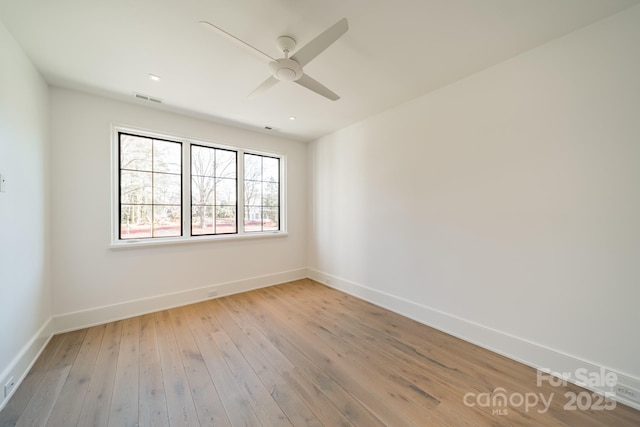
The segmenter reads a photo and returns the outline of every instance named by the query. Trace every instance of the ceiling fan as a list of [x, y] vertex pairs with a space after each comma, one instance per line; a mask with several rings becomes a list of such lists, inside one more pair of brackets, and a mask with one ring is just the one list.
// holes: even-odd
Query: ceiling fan
[[347, 19], [343, 18], [290, 56], [290, 53], [296, 48], [296, 40], [290, 36], [280, 36], [277, 40], [278, 47], [285, 54], [283, 58], [275, 59], [263, 52], [207, 21], [201, 21], [200, 23], [264, 60], [268, 62], [272, 75], [254, 90], [249, 96], [251, 97], [262, 93], [276, 84], [280, 81], [292, 81], [322, 96], [334, 101], [339, 99], [340, 97], [304, 72], [303, 67], [309, 63], [338, 39], [349, 29]]

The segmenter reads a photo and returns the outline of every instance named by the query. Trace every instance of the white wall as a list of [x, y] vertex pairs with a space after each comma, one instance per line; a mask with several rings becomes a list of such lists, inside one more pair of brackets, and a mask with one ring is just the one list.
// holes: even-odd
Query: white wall
[[[202, 299], [207, 296], [204, 287], [220, 285], [220, 293], [227, 293], [306, 276], [306, 145], [298, 142], [169, 113], [160, 110], [62, 89], [53, 88], [51, 92], [52, 126], [52, 225], [53, 305], [57, 330], [64, 330]], [[288, 160], [288, 237], [171, 245], [117, 249], [110, 249], [111, 200], [110, 131], [113, 123], [127, 125], [181, 136], [285, 154]]]
[[[0, 21], [0, 173], [7, 179], [7, 191], [0, 193], [0, 386], [12, 375], [17, 381], [26, 371], [28, 366], [50, 335], [51, 331], [48, 327], [51, 311], [49, 238], [48, 155], [48, 138], [49, 126], [47, 85], [13, 38]], [[0, 408], [5, 401], [0, 387]]]
[[[640, 266], [640, 196], [639, 192], [640, 128], [640, 59], [636, 51], [640, 36], [640, 6], [557, 41], [312, 143], [308, 148], [301, 143], [63, 89], [51, 90], [0, 23], [0, 172], [8, 177], [8, 191], [0, 194], [0, 383], [11, 375], [20, 377], [53, 329], [47, 320], [54, 314], [58, 331], [205, 297], [203, 287], [218, 286], [223, 293], [304, 276], [308, 264], [312, 276], [529, 363], [554, 368], [551, 354], [610, 368], [640, 382], [640, 342], [637, 337]], [[110, 124], [117, 123], [246, 147], [281, 152], [289, 157], [289, 237], [110, 250]], [[311, 207], [307, 213], [306, 189]]]
[[604, 366], [640, 380], [640, 308], [640, 31], [640, 7], [636, 7], [428, 95], [416, 99], [313, 142], [309, 151], [311, 205], [310, 218], [309, 263], [314, 277], [531, 364], [552, 369], [584, 362], [591, 366]]

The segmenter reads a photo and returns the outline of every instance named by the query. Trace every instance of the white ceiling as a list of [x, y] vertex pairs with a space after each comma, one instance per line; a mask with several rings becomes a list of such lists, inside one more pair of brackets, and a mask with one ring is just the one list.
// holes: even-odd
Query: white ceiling
[[[49, 83], [149, 105], [153, 104], [134, 98], [134, 91], [163, 99], [162, 108], [267, 132], [265, 126], [274, 127], [272, 131], [298, 140], [309, 141], [479, 71], [640, 2], [635, 0], [198, 0], [0, 0], [0, 18]], [[280, 83], [260, 97], [248, 99], [247, 95], [269, 76], [268, 64], [198, 24], [202, 20], [207, 20], [274, 57], [281, 57], [274, 40], [280, 35], [292, 35], [301, 47], [344, 16], [348, 19], [350, 30], [304, 69], [307, 73], [342, 97], [334, 103], [294, 83]], [[153, 82], [148, 77], [149, 72], [161, 76], [161, 82]]]

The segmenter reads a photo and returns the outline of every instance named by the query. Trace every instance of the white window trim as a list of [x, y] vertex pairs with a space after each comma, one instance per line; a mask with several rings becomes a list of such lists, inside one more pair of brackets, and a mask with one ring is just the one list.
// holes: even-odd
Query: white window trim
[[[112, 124], [111, 129], [111, 201], [110, 248], [119, 248], [163, 245], [208, 243], [235, 240], [271, 238], [287, 236], [287, 206], [286, 202], [287, 188], [287, 175], [286, 155], [279, 153], [233, 146], [211, 141], [207, 141], [171, 134], [122, 125]], [[183, 236], [123, 240], [119, 238], [120, 215], [119, 206], [119, 136], [121, 132], [153, 138], [164, 139], [182, 143], [182, 171], [183, 175], [182, 202], [182, 224]], [[191, 144], [231, 150], [236, 151], [238, 156], [237, 183], [237, 234], [229, 234], [190, 236], [191, 224], [191, 209], [190, 148]], [[280, 231], [244, 232], [244, 153], [274, 157], [280, 159]]]

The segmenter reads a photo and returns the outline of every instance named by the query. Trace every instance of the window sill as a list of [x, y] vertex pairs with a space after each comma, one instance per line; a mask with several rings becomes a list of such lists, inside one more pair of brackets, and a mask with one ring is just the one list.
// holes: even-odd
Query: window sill
[[118, 249], [138, 247], [157, 246], [184, 244], [197, 244], [229, 241], [273, 238], [284, 237], [288, 236], [288, 232], [278, 231], [267, 232], [240, 234], [219, 235], [209, 236], [187, 237], [164, 238], [144, 239], [135, 239], [113, 241], [109, 247], [111, 249]]

